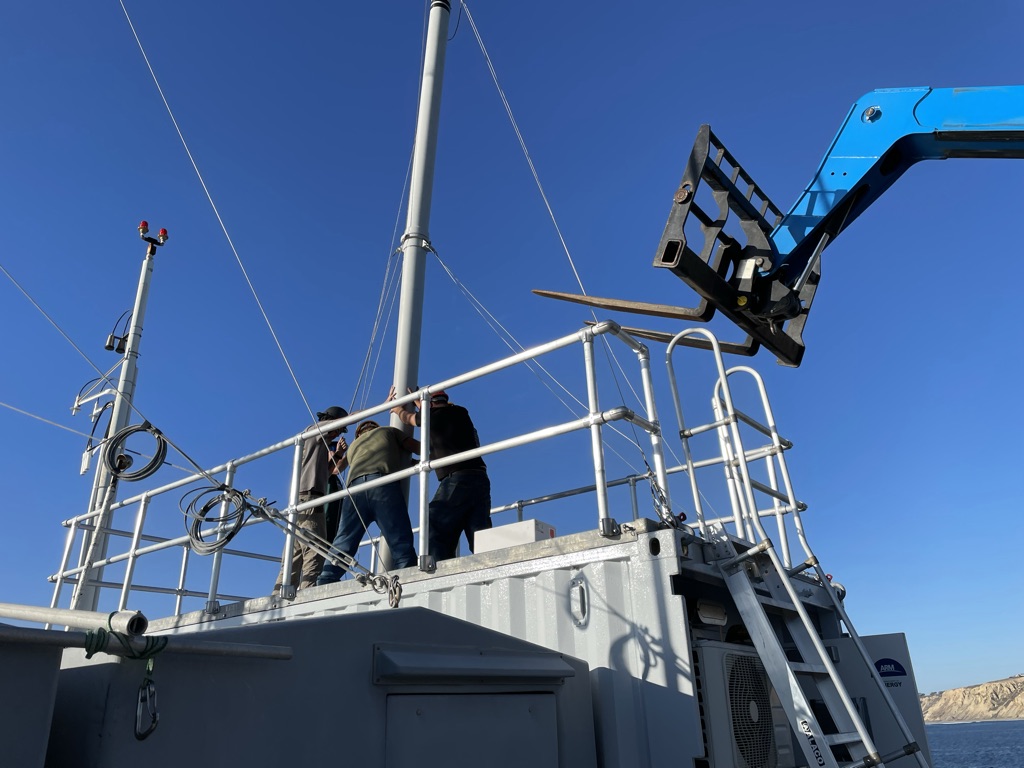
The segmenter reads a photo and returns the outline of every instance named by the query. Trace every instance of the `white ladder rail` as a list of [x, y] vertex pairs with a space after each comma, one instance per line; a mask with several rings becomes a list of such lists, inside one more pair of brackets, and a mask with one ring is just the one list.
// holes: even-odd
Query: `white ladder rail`
[[[785, 621], [802, 655], [806, 659], [809, 649], [798, 638], [806, 638], [814, 655], [820, 660], [827, 679], [824, 690], [820, 684], [815, 687], [825, 696], [828, 685], [834, 686], [835, 694], [826, 704], [832, 717], [836, 718], [835, 705], [839, 704], [845, 712], [866, 752], [864, 765], [884, 765], [845, 686], [792, 583], [788, 562], [783, 566], [760, 521], [753, 498], [754, 483], [751, 478], [736, 419], [726, 418], [730, 425], [730, 436], [735, 443], [730, 453], [738, 459], [739, 481], [745, 492], [747, 508], [755, 510], [748, 520], [756, 528], [762, 543], [767, 544], [763, 553], [768, 558], [802, 626], [803, 634], [793, 621]], [[888, 692], [870, 659], [870, 655], [853, 626], [838, 597], [807, 541], [784, 458], [780, 452], [780, 469], [790, 502], [794, 509], [794, 524], [802, 547], [844, 625], [851, 636], [862, 660], [881, 692], [887, 706], [909, 747], [916, 747], [912, 733]], [[778, 434], [761, 377], [753, 369], [737, 366], [736, 371], [744, 369], [754, 377], [762, 396], [774, 441], [778, 441]], [[727, 412], [733, 408], [731, 393], [726, 380], [719, 382], [722, 402]], [[897, 752], [896, 756], [915, 755], [921, 768], [928, 768], [922, 752], [917, 749]]]
[[[704, 520], [688, 437], [711, 428], [717, 431], [736, 530], [758, 544], [737, 556], [730, 542], [731, 557], [724, 554], [717, 563], [777, 690], [791, 695], [781, 697], [796, 733], [808, 737], [800, 743], [810, 764], [839, 766], [829, 746], [844, 744], [853, 761], [848, 768], [884, 765], [884, 761], [915, 754], [921, 768], [929, 768], [910, 731], [873, 666], [867, 652], [806, 539], [799, 512], [807, 507], [796, 501], [783, 453], [792, 445], [780, 438], [761, 376], [744, 365], [725, 370], [716, 338], [705, 329], [690, 329], [675, 336], [666, 354], [672, 393], [702, 534], [710, 542], [715, 537]], [[791, 579], [794, 575], [813, 566], [843, 623], [854, 638], [854, 644], [882, 692], [884, 700], [908, 743], [900, 751], [881, 757]], [[715, 423], [687, 431], [670, 354], [679, 340], [694, 334], [704, 335], [711, 345], [719, 375], [712, 401]], [[750, 374], [757, 384], [768, 425], [763, 425], [735, 408], [728, 377], [740, 372]], [[740, 432], [740, 421], [771, 438], [771, 449], [764, 452], [769, 483], [753, 481], [748, 465], [749, 452], [745, 450]], [[823, 734], [796, 674], [811, 676], [813, 688], [822, 698], [839, 734]], [[753, 491], [768, 494], [779, 528], [784, 564], [763, 527]], [[783, 611], [783, 620], [804, 662], [790, 662], [764, 607], [767, 603]], [[768, 560], [766, 575], [776, 574], [770, 598], [759, 596], [746, 569], [746, 560]], [[793, 514], [796, 534], [808, 559], [795, 569], [791, 567], [784, 517], [787, 510]], [[780, 476], [785, 492], [778, 488]]]

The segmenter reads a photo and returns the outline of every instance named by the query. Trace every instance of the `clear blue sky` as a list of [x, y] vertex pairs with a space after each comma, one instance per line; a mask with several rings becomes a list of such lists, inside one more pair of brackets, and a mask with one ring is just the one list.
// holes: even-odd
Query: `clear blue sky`
[[[809, 351], [798, 371], [759, 356], [783, 433], [797, 445], [788, 459], [813, 545], [828, 570], [849, 589], [848, 606], [861, 633], [906, 631], [922, 692], [974, 683], [1024, 672], [1020, 483], [1020, 293], [1024, 272], [1017, 235], [1024, 162], [950, 161], [916, 166], [826, 252], [823, 280], [805, 335]], [[585, 287], [594, 295], [689, 304], [686, 286], [649, 266], [697, 127], [707, 121], [780, 208], [787, 209], [810, 178], [851, 103], [874, 87], [1019, 84], [1024, 6], [1010, 0], [963, 3], [611, 3], [482, 3], [471, 7]], [[134, 228], [141, 217], [172, 234], [159, 256], [140, 362], [139, 408], [197, 460], [211, 465], [285, 438], [310, 420], [170, 122], [118, 3], [84, 3], [10, 4], [0, 12], [0, 262], [104, 370], [116, 360], [101, 347], [119, 314], [131, 306], [143, 250]], [[312, 408], [352, 403], [393, 238], [412, 139], [423, 18], [418, 3], [181, 2], [128, 2], [129, 10], [193, 154]], [[442, 257], [485, 306], [525, 345], [572, 333], [588, 316], [584, 309], [533, 297], [530, 288], [576, 291], [573, 275], [520, 151], [465, 17], [449, 47], [431, 237]], [[77, 475], [84, 438], [0, 407], [0, 468], [5, 502], [0, 573], [4, 601], [47, 604], [64, 537], [59, 522], [85, 510], [91, 480]], [[0, 317], [5, 337], [0, 402], [87, 433], [88, 419], [68, 412], [76, 391], [96, 373], [5, 278], [0, 281]], [[430, 261], [421, 382], [435, 381], [501, 357], [505, 350], [437, 265]], [[458, 392], [488, 440], [567, 418], [538, 378], [525, 372]], [[580, 470], [556, 474], [551, 459], [511, 455], [491, 460], [495, 504], [589, 482]], [[593, 511], [572, 505], [537, 514], [563, 531], [593, 526]], [[371, 391], [381, 399], [390, 383], [391, 342], [388, 338]], [[582, 377], [566, 365], [564, 383], [582, 397]], [[613, 457], [610, 476], [631, 471]], [[256, 493], [281, 498], [277, 484]]]

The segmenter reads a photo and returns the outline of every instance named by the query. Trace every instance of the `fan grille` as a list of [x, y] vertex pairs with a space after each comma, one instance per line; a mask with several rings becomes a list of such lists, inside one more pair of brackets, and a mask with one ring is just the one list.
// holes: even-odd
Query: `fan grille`
[[771, 705], [764, 669], [758, 659], [750, 656], [729, 654], [726, 658], [729, 703], [735, 747], [741, 768], [776, 768], [777, 763]]

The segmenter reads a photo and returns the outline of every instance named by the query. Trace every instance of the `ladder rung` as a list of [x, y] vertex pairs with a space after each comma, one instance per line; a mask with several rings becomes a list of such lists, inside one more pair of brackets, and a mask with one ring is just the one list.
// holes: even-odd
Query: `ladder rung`
[[825, 665], [796, 662], [790, 662], [789, 666], [795, 673], [799, 673], [817, 675], [830, 675]]
[[859, 743], [861, 742], [861, 738], [857, 732], [847, 732], [846, 733], [830, 734], [824, 734], [823, 739], [827, 744], [831, 746], [844, 744]]
[[757, 594], [758, 601], [764, 605], [774, 607], [791, 612], [796, 612], [796, 609], [791, 602], [760, 594]]

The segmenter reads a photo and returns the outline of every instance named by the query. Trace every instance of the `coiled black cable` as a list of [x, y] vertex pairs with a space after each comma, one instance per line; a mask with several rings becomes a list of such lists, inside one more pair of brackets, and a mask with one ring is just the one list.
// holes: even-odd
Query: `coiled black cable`
[[[167, 454], [167, 442], [161, 432], [147, 421], [140, 424], [126, 427], [115, 434], [110, 440], [103, 452], [103, 458], [106, 468], [111, 474], [119, 479], [131, 482], [143, 479], [150, 476], [156, 472], [164, 462]], [[130, 436], [139, 432], [147, 432], [153, 435], [156, 441], [156, 449], [153, 456], [147, 464], [133, 472], [126, 472], [130, 462], [119, 462], [118, 457], [124, 454], [120, 450]]]
[[[241, 491], [225, 486], [197, 488], [185, 493], [178, 505], [186, 519], [186, 530], [190, 538], [192, 550], [200, 555], [211, 554], [223, 548], [237, 534], [251, 514], [260, 508], [248, 502], [248, 491]], [[203, 533], [203, 525], [215, 525], [214, 538], [208, 540]], [[224, 509], [222, 513], [211, 514], [223, 505]]]

